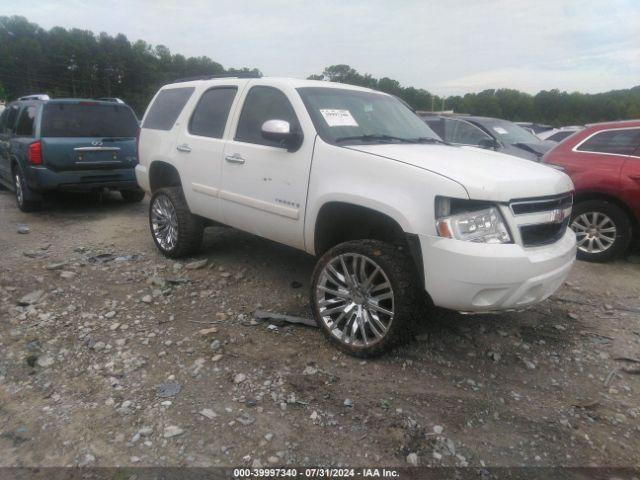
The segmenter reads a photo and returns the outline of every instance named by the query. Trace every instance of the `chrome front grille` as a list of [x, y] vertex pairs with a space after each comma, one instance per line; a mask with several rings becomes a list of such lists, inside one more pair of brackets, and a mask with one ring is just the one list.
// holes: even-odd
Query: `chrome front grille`
[[510, 203], [509, 207], [515, 218], [523, 246], [531, 247], [551, 244], [559, 240], [565, 233], [569, 223], [573, 199], [571, 193], [558, 196], [539, 198], [515, 200]]

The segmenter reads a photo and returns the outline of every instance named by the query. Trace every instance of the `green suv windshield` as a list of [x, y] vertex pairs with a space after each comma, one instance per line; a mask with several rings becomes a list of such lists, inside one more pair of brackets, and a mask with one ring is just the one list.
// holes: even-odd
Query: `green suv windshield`
[[337, 88], [311, 87], [298, 88], [298, 90], [318, 133], [325, 142], [337, 145], [386, 143], [430, 143], [441, 142], [440, 138], [427, 125], [399, 100], [392, 96], [378, 93]]

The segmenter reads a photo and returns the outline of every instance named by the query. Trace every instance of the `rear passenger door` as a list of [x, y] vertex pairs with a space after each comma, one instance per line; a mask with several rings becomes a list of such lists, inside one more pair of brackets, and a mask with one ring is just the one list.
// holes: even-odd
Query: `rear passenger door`
[[192, 212], [215, 220], [222, 221], [222, 217], [218, 198], [221, 185], [221, 179], [222, 159], [229, 115], [235, 105], [240, 85], [231, 84], [211, 87], [205, 90], [198, 98], [188, 120], [186, 127], [181, 129], [177, 139], [177, 149], [176, 156], [183, 157], [181, 162], [184, 188], [189, 190], [186, 194], [189, 199], [189, 206]]
[[[309, 120], [301, 100], [294, 88], [253, 81], [247, 89], [241, 109], [234, 120], [235, 132], [225, 146], [223, 166], [223, 188], [219, 194], [225, 223], [236, 228], [304, 250], [304, 215], [309, 174], [315, 134], [307, 125], [307, 131], [301, 126], [300, 119]], [[260, 129], [266, 120], [282, 120], [290, 123], [291, 129], [301, 131], [304, 137], [301, 146], [292, 152], [277, 142], [264, 139]]]
[[636, 144], [635, 150], [626, 159], [621, 172], [621, 187], [623, 199], [633, 210], [636, 217], [636, 220], [640, 222], [640, 128], [636, 128], [632, 143]]

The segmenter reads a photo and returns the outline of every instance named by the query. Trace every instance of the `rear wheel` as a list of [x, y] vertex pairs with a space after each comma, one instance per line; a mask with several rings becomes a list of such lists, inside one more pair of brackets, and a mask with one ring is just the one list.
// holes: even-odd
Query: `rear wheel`
[[311, 288], [311, 305], [315, 320], [329, 341], [348, 354], [360, 357], [368, 357], [380, 355], [396, 345], [410, 333], [414, 318], [419, 306], [416, 277], [412, 263], [407, 254], [394, 245], [374, 240], [357, 240], [343, 243], [333, 248], [320, 258], [314, 270]]
[[13, 172], [14, 190], [17, 205], [20, 210], [24, 212], [32, 212], [41, 208], [41, 197], [29, 187], [20, 169], [16, 166]]
[[201, 246], [204, 228], [202, 220], [190, 212], [182, 191], [181, 187], [168, 187], [157, 190], [151, 198], [149, 213], [150, 228], [154, 242], [163, 255], [172, 258], [184, 257], [197, 251]]
[[145, 196], [145, 192], [142, 190], [122, 190], [120, 192], [122, 197], [125, 202], [130, 203], [137, 203], [143, 200]]
[[631, 224], [628, 216], [619, 206], [603, 200], [592, 200], [579, 203], [573, 208], [571, 227], [576, 234], [578, 248], [577, 257], [583, 260], [597, 262], [606, 261], [620, 256], [627, 248], [631, 239]]

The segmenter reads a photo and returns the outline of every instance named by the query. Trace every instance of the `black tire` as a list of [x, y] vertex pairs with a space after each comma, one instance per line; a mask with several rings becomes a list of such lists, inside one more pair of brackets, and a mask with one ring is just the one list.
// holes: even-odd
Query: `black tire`
[[[181, 258], [197, 252], [201, 245], [202, 241], [204, 226], [201, 218], [192, 214], [189, 209], [182, 190], [180, 187], [168, 187], [157, 190], [151, 197], [149, 209], [149, 219], [151, 234], [155, 244], [162, 254], [170, 258]], [[153, 220], [153, 211], [154, 207], [158, 201], [165, 201], [161, 199], [168, 200], [175, 211], [175, 218], [177, 225], [177, 239], [173, 246], [162, 245], [154, 233]]]
[[37, 211], [41, 208], [42, 200], [40, 195], [32, 190], [28, 185], [19, 167], [15, 165], [13, 172], [13, 181], [14, 193], [17, 205], [20, 210], [27, 213]]
[[120, 192], [123, 199], [126, 203], [137, 203], [143, 200], [145, 196], [145, 192], [142, 190], [121, 190]]
[[[578, 243], [585, 237], [584, 230], [577, 227], [577, 223], [584, 219], [590, 219], [593, 213], [604, 215], [609, 218], [615, 227], [615, 237], [613, 242], [609, 247], [602, 251], [598, 252], [588, 252], [586, 245], [583, 250], [579, 244], [577, 254], [577, 258], [583, 260], [593, 262], [603, 262], [611, 260], [620, 256], [625, 252], [631, 240], [632, 235], [630, 219], [626, 212], [616, 205], [604, 200], [590, 200], [578, 203], [574, 206], [571, 219], [571, 227], [576, 232]], [[586, 243], [588, 246], [588, 239]]]
[[[419, 285], [414, 265], [409, 255], [395, 245], [375, 240], [356, 240], [340, 244], [326, 252], [318, 261], [314, 269], [311, 284], [311, 308], [316, 322], [328, 340], [340, 349], [350, 355], [363, 358], [379, 356], [410, 337], [414, 327], [416, 317], [422, 306]], [[335, 320], [329, 315], [337, 328], [333, 329], [326, 323], [321, 312], [319, 303], [326, 303], [326, 291], [318, 288], [327, 286], [325, 267], [331, 263], [339, 260], [341, 255], [353, 255], [363, 257], [373, 261], [383, 272], [383, 282], [387, 279], [391, 286], [392, 302], [393, 317], [384, 334], [368, 345], [356, 345], [354, 340], [351, 344], [337, 337], [342, 335], [340, 326], [355, 322], [349, 319], [343, 325], [339, 319], [341, 312]], [[366, 308], [369, 319], [368, 325], [373, 323], [370, 309]], [[355, 332], [360, 338], [360, 344], [366, 332]], [[361, 296], [358, 301], [367, 306], [366, 295], [364, 301]], [[374, 334], [370, 327], [363, 327], [369, 333]], [[343, 301], [335, 297], [329, 300]], [[370, 270], [360, 277], [370, 274]], [[337, 288], [338, 283], [332, 283]], [[351, 302], [350, 299], [343, 302]]]

